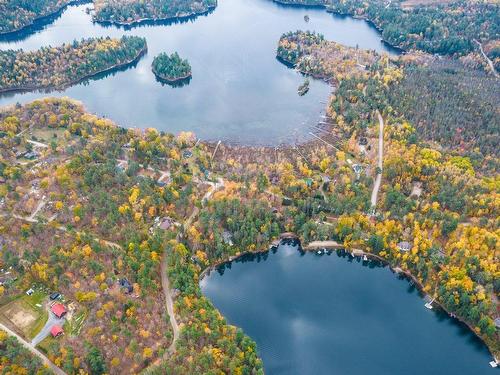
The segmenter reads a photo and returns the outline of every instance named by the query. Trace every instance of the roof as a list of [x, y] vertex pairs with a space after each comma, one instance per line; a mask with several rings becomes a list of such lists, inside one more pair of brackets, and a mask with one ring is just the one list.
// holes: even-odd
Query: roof
[[499, 328], [500, 328], [500, 317], [499, 317], [495, 319], [494, 322], [496, 327]]
[[170, 217], [167, 217], [163, 218], [159, 225], [159, 228], [165, 230], [169, 229], [173, 222], [173, 218], [172, 220]]
[[64, 333], [64, 332], [61, 326], [57, 325], [55, 325], [51, 328], [50, 332], [53, 337], [56, 337]]
[[403, 242], [399, 242], [397, 245], [399, 249], [399, 250], [404, 251], [409, 251], [411, 248], [412, 247], [411, 243], [410, 243], [406, 241], [401, 241]]
[[57, 316], [60, 317], [66, 313], [67, 312], [65, 307], [64, 305], [60, 303], [56, 303], [51, 307], [51, 311]]

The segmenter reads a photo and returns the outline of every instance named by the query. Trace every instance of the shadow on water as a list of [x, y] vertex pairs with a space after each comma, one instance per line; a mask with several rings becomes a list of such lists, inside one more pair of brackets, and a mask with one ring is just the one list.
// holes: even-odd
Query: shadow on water
[[68, 7], [75, 6], [83, 5], [92, 2], [92, 0], [76, 0], [70, 3], [69, 3], [57, 11], [51, 14], [37, 19], [30, 25], [25, 27], [20, 30], [0, 34], [0, 42], [16, 42], [26, 40], [34, 34], [38, 33], [44, 30], [53, 23], [61, 17]]
[[138, 28], [146, 26], [154, 27], [157, 26], [170, 26], [180, 24], [193, 23], [197, 19], [201, 17], [208, 16], [216, 10], [216, 7], [212, 7], [205, 12], [186, 16], [165, 18], [165, 19], [154, 20], [148, 19], [138, 21], [128, 24], [124, 24], [111, 21], [98, 21], [100, 20], [93, 21], [94, 24], [98, 24], [106, 28], [115, 28], [122, 29], [128, 31]]
[[104, 71], [82, 79], [77, 82], [67, 84], [63, 86], [59, 87], [53, 87], [37, 89], [14, 89], [6, 92], [0, 93], [0, 98], [8, 98], [13, 97], [17, 94], [22, 93], [26, 93], [30, 92], [46, 94], [56, 92], [62, 92], [66, 91], [69, 87], [79, 85], [83, 86], [87, 86], [91, 84], [91, 82], [96, 81], [110, 77], [112, 77], [121, 72], [136, 68], [138, 64], [143, 57], [147, 55], [147, 51], [138, 56], [135, 60], [127, 64]]
[[173, 81], [165, 80], [155, 75], [155, 77], [156, 81], [160, 83], [163, 86], [169, 86], [173, 88], [180, 88], [189, 85], [192, 79], [192, 76], [191, 76]]

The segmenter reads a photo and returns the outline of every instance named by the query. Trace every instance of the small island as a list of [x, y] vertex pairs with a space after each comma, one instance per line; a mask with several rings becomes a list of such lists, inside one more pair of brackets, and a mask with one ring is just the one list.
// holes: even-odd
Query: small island
[[166, 53], [162, 53], [155, 57], [152, 63], [152, 70], [159, 81], [171, 84], [180, 83], [190, 79], [192, 74], [190, 65], [188, 61], [180, 57], [176, 51], [170, 55]]
[[89, 38], [55, 47], [44, 47], [35, 51], [12, 50], [0, 51], [0, 92], [45, 89], [62, 89], [98, 74], [125, 67], [137, 61], [147, 50], [146, 39], [133, 36], [124, 36], [120, 39], [104, 38]]

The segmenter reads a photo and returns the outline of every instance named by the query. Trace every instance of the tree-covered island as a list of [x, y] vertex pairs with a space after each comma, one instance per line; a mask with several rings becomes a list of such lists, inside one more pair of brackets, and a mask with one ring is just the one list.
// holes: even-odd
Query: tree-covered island
[[95, 12], [94, 19], [99, 22], [106, 22], [123, 25], [128, 25], [145, 21], [157, 21], [194, 16], [206, 13], [215, 8], [217, 4], [217, 0], [154, 0], [150, 1], [134, 0], [94, 0], [94, 4]]
[[56, 47], [44, 47], [38, 50], [26, 52], [22, 50], [8, 50], [0, 52], [0, 92], [23, 90], [48, 89], [56, 89], [63, 88], [100, 73], [130, 64], [140, 58], [147, 49], [146, 39], [132, 36], [124, 36], [120, 39], [102, 38], [89, 38]]
[[166, 53], [162, 53], [155, 57], [152, 63], [152, 70], [156, 77], [162, 81], [166, 81], [168, 83], [172, 83], [190, 78], [192, 74], [190, 65], [187, 59], [183, 59], [179, 56], [177, 52], [172, 53], [174, 54], [169, 55]]

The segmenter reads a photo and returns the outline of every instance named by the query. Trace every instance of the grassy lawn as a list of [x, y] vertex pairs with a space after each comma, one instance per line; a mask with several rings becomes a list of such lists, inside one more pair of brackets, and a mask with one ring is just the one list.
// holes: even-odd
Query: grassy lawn
[[11, 326], [13, 325], [28, 339], [32, 339], [41, 329], [45, 324], [48, 318], [48, 313], [43, 306], [43, 302], [47, 295], [47, 294], [42, 291], [37, 291], [30, 296], [23, 294], [14, 299], [0, 308], [0, 319], [7, 324]]
[[[29, 334], [29, 338], [33, 338], [44, 326], [48, 319], [48, 314], [47, 310], [43, 306], [43, 302], [47, 295], [47, 294], [41, 291], [36, 291], [30, 296], [24, 294], [21, 299], [25, 301], [33, 310], [37, 311], [38, 315], [36, 322], [31, 326]], [[42, 308], [36, 305], [42, 305]]]
[[58, 345], [57, 341], [58, 339], [59, 338], [54, 338], [50, 335], [49, 335], [37, 345], [38, 350], [39, 349], [46, 354], [55, 352], [55, 350], [51, 349], [53, 347]]
[[67, 141], [64, 136], [65, 129], [61, 129], [39, 128], [32, 128], [32, 135], [28, 135], [27, 139], [31, 140], [35, 140], [39, 142], [49, 144], [51, 140], [55, 139], [58, 144], [66, 144]]

